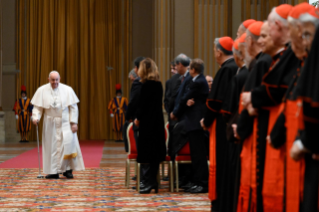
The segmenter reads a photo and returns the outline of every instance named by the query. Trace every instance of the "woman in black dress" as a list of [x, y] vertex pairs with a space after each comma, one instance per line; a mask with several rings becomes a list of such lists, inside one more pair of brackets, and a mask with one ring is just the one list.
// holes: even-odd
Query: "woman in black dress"
[[159, 80], [159, 76], [156, 64], [152, 59], [146, 57], [140, 64], [138, 74], [141, 79], [142, 84], [137, 112], [137, 117], [134, 122], [139, 128], [138, 153], [137, 162], [150, 164], [149, 168], [145, 174], [146, 182], [144, 182], [145, 186], [139, 190], [141, 194], [150, 193], [153, 188], [157, 194], [158, 190], [157, 176], [159, 169], [159, 163], [165, 160], [166, 152], [165, 138], [164, 123], [162, 103], [163, 90], [161, 82]]

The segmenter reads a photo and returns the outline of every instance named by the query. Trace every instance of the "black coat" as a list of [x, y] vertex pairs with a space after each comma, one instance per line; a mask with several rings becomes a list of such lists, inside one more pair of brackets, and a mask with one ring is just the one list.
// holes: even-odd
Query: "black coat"
[[131, 90], [129, 101], [129, 102], [126, 113], [125, 118], [126, 120], [130, 120], [134, 121], [134, 120], [136, 117], [136, 113], [140, 96], [140, 92], [142, 85], [141, 81], [140, 83], [140, 78], [138, 78], [134, 80], [132, 85]]
[[[200, 126], [200, 121], [203, 117], [206, 106], [206, 100], [208, 95], [209, 89], [207, 82], [205, 78], [201, 73], [195, 80], [196, 81], [191, 80], [187, 89], [186, 88], [186, 92], [183, 96], [180, 101], [180, 105], [177, 110], [175, 115], [179, 117], [182, 115], [180, 114], [185, 114], [185, 122], [186, 120], [185, 127], [185, 131], [189, 132], [190, 131], [198, 130], [202, 129], [201, 124]], [[187, 101], [190, 99], [194, 99], [195, 103], [193, 106], [189, 107], [187, 105]]]
[[137, 118], [140, 122], [139, 131], [138, 148], [138, 156], [137, 161], [140, 163], [156, 163], [161, 162], [165, 160], [166, 152], [164, 122], [162, 106], [162, 102], [163, 90], [161, 82], [150, 80], [142, 84], [138, 106], [137, 113]]

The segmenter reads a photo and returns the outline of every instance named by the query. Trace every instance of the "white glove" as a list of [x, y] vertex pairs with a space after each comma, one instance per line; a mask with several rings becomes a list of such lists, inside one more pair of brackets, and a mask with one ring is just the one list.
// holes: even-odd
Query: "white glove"
[[17, 121], [19, 117], [18, 115], [15, 115], [16, 119]]
[[113, 112], [111, 115], [110, 113], [110, 117], [113, 118], [114, 116]]

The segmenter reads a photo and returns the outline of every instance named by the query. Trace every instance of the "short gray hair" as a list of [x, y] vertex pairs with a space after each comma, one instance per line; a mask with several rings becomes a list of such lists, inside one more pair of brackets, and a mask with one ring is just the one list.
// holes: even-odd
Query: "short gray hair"
[[188, 67], [191, 61], [189, 57], [182, 53], [178, 55], [175, 59], [175, 64], [179, 64], [181, 63], [184, 67]]
[[246, 31], [246, 35], [252, 37], [253, 40], [257, 42], [260, 36], [257, 36], [253, 34], [247, 29]]
[[280, 21], [284, 26], [288, 27], [288, 23], [287, 19], [281, 17], [276, 11], [276, 7], [274, 7], [273, 9], [272, 7], [271, 13], [270, 13], [272, 21]]
[[132, 77], [137, 78], [137, 75], [134, 69], [132, 69], [129, 73], [128, 77], [130, 78], [130, 76], [134, 76]]
[[220, 50], [221, 51], [226, 55], [231, 55], [234, 53], [231, 51], [229, 51], [223, 48], [219, 42], [219, 39], [221, 38], [215, 38], [214, 43], [216, 47], [216, 49]]
[[60, 79], [60, 76], [59, 72], [58, 72], [55, 70], [54, 70], [49, 73], [49, 77], [50, 79], [50, 75], [53, 73], [57, 73]]
[[242, 54], [241, 51], [237, 50], [233, 47], [232, 48], [233, 53], [240, 57], [241, 56], [242, 58]]
[[300, 15], [299, 19], [301, 23], [305, 23], [310, 22], [315, 25], [316, 28], [319, 24], [319, 19], [313, 16], [308, 13], [303, 13], [305, 14]]

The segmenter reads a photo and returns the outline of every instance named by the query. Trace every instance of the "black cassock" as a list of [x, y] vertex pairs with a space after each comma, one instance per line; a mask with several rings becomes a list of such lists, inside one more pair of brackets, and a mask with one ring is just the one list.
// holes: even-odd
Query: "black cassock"
[[[268, 71], [270, 67], [273, 60], [268, 54], [264, 54], [260, 53], [256, 58], [256, 62], [250, 65], [250, 71], [242, 91], [247, 92], [252, 91], [252, 89], [260, 85], [262, 81], [263, 77]], [[253, 126], [255, 117], [250, 116], [247, 110], [243, 109], [240, 114], [237, 121], [237, 134], [239, 135], [241, 144], [245, 141], [245, 139], [249, 137], [253, 131]], [[268, 111], [263, 110], [259, 110], [258, 113], [259, 113], [258, 120], [263, 119], [267, 120], [266, 125], [258, 125], [258, 135], [265, 138], [267, 137], [268, 115], [269, 115]], [[258, 153], [264, 152], [265, 146], [262, 151]], [[241, 172], [235, 174], [238, 174], [241, 176]], [[236, 186], [241, 187], [235, 184], [235, 188], [237, 189]], [[235, 208], [238, 206], [236, 205], [233, 207]], [[238, 183], [240, 186], [240, 182], [235, 182]], [[261, 146], [257, 147], [261, 149]], [[261, 195], [261, 191], [259, 188], [260, 193]], [[261, 196], [260, 194], [256, 196]], [[259, 162], [258, 157], [257, 161]], [[261, 143], [263, 142], [259, 142], [259, 144]]]
[[[319, 27], [317, 29], [307, 61], [305, 62], [304, 69], [301, 74], [297, 86], [297, 93], [303, 100], [304, 130], [300, 137], [304, 147], [311, 151], [311, 153], [319, 154], [319, 141], [318, 137], [319, 121], [319, 62]], [[303, 203], [300, 212], [313, 212], [318, 210], [318, 192], [319, 166], [319, 162], [312, 159], [311, 154], [305, 154], [305, 166], [304, 190]]]
[[236, 211], [237, 207], [238, 194], [239, 190], [240, 176], [240, 157], [241, 149], [242, 145], [236, 141], [233, 131], [232, 126], [233, 123], [237, 123], [238, 113], [239, 100], [241, 92], [249, 73], [248, 69], [244, 66], [239, 69], [237, 74], [233, 78], [231, 84], [231, 88], [228, 93], [224, 101], [222, 108], [227, 127], [226, 128], [226, 135], [228, 143], [228, 148], [226, 160], [227, 160], [225, 170], [223, 176], [224, 181], [222, 186], [223, 188], [223, 195], [221, 199], [222, 203], [221, 204], [220, 211]]
[[204, 117], [204, 123], [206, 127], [210, 127], [216, 119], [216, 133], [215, 131], [216, 139], [216, 185], [217, 199], [212, 202], [212, 207], [213, 211], [220, 211], [221, 193], [223, 192], [222, 187], [224, 163], [228, 146], [226, 136], [226, 124], [221, 112], [222, 106], [227, 94], [231, 86], [231, 82], [233, 77], [237, 73], [238, 68], [233, 58], [231, 58], [223, 63], [220, 68], [216, 75], [213, 83], [212, 88], [207, 100], [207, 108]]
[[[266, 145], [266, 138], [268, 133], [269, 117], [269, 110], [262, 109], [262, 107], [275, 106], [281, 103], [283, 97], [287, 90], [288, 86], [292, 79], [297, 67], [298, 67], [299, 61], [295, 56], [290, 46], [287, 45], [285, 50], [273, 57], [271, 63], [269, 63], [269, 55], [266, 64], [261, 67], [262, 71], [252, 81], [250, 75], [245, 85], [244, 91], [251, 91], [251, 99], [253, 107], [258, 109], [257, 124], [258, 122], [257, 131], [257, 169], [256, 173], [257, 185], [257, 211], [262, 211], [263, 204], [262, 193]], [[242, 140], [251, 134], [253, 127], [253, 117], [248, 118], [249, 115], [247, 110], [243, 110], [238, 122], [237, 132]], [[258, 71], [258, 67], [253, 71]], [[256, 67], [258, 66], [258, 60]]]

